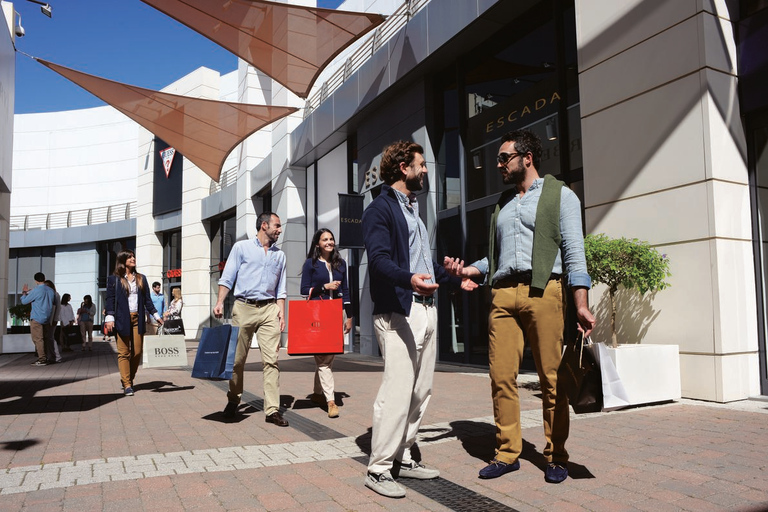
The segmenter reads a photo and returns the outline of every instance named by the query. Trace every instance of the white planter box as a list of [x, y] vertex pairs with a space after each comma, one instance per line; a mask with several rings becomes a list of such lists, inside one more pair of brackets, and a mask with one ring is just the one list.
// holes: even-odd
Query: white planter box
[[607, 347], [607, 352], [611, 358], [626, 392], [630, 405], [634, 405], [674, 400], [679, 400], [681, 396], [681, 385], [679, 355], [679, 346], [675, 345], [633, 344], [629, 345], [620, 345], [616, 348]]
[[8, 334], [2, 335], [2, 349], [1, 353], [7, 354], [14, 353], [34, 353], [36, 350], [30, 334], [26, 333], [27, 334]]

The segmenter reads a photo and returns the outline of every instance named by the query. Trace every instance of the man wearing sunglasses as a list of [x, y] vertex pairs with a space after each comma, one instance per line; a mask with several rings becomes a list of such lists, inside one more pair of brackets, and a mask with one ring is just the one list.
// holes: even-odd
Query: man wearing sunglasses
[[546, 445], [542, 451], [548, 462], [545, 472], [545, 481], [558, 484], [568, 477], [566, 442], [569, 432], [569, 414], [567, 397], [564, 392], [557, 393], [557, 375], [562, 353], [566, 302], [564, 292], [568, 289], [573, 295], [578, 328], [588, 335], [596, 324], [588, 306], [587, 291], [591, 286], [585, 260], [580, 203], [576, 195], [560, 181], [548, 175], [541, 179], [538, 172], [542, 151], [540, 139], [527, 129], [504, 134], [497, 158], [497, 167], [505, 184], [514, 186], [503, 193], [492, 216], [489, 243], [489, 256], [465, 267], [459, 259], [445, 257], [444, 266], [452, 275], [473, 278], [485, 277], [492, 287], [492, 303], [489, 316], [489, 358], [497, 442], [496, 455], [479, 473], [480, 478], [495, 478], [519, 469], [522, 440], [517, 377], [526, 340], [530, 345], [540, 380]]

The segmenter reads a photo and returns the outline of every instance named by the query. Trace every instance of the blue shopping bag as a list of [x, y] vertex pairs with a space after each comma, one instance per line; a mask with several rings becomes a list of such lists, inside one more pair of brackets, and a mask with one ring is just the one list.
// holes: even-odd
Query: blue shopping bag
[[229, 380], [232, 376], [239, 328], [228, 324], [210, 328], [204, 328], [200, 339], [192, 373], [193, 378], [216, 380]]

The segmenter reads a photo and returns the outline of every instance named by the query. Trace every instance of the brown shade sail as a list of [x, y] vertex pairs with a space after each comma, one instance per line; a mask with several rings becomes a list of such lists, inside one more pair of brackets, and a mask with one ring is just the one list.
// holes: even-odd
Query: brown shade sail
[[237, 145], [254, 132], [275, 121], [298, 110], [293, 107], [255, 105], [195, 98], [150, 90], [109, 80], [84, 73], [40, 59], [36, 60], [93, 94], [124, 114], [175, 148], [215, 181], [219, 181], [222, 167], [227, 156]]
[[141, 0], [144, 2], [222, 46], [303, 98], [307, 97], [314, 82], [320, 72], [332, 59], [353, 42], [383, 22], [385, 18], [381, 15], [285, 4], [261, 0]]

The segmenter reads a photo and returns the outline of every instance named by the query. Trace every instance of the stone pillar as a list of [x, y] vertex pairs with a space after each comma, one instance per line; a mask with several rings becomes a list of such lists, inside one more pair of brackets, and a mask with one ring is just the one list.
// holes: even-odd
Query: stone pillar
[[[723, 2], [699, 1], [695, 2], [576, 0], [576, 10], [581, 119], [583, 139], [585, 207], [587, 232], [647, 240], [671, 259], [671, 287], [635, 305], [617, 321], [634, 321], [644, 343], [679, 344], [683, 397], [723, 402], [742, 399], [759, 393], [759, 373], [756, 304], [745, 140], [739, 113], [735, 43], [728, 12]], [[595, 304], [605, 299], [598, 288], [592, 297]]]

